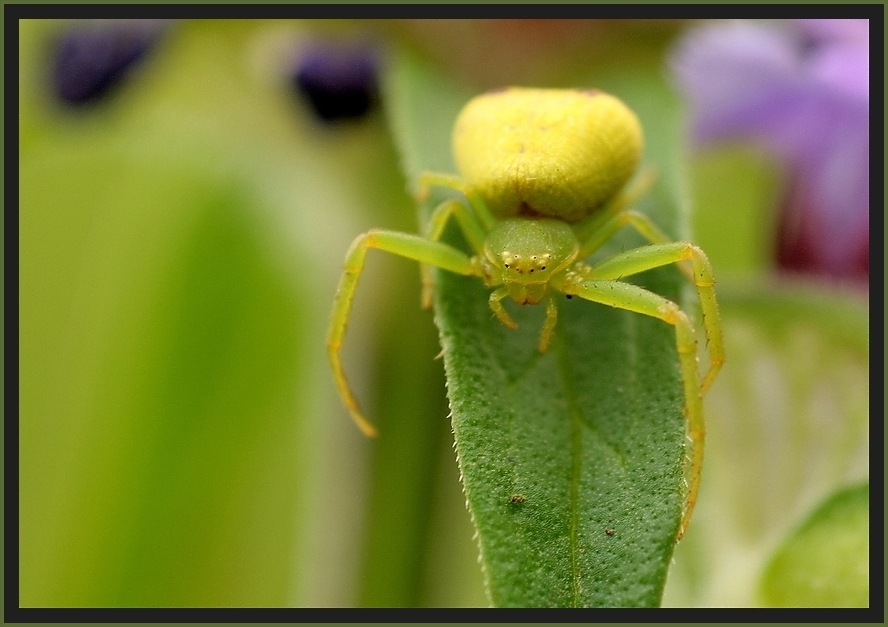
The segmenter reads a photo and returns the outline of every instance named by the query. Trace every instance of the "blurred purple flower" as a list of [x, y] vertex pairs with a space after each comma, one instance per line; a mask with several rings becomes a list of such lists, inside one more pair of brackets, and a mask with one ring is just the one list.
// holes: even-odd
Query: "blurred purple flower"
[[842, 278], [867, 278], [869, 267], [869, 62], [869, 29], [868, 20], [801, 20], [763, 23], [737, 21], [707, 26], [691, 32], [680, 44], [672, 57], [671, 68], [690, 105], [692, 138], [700, 145], [724, 139], [752, 138], [775, 152], [787, 165], [788, 188], [780, 219], [776, 258], [780, 270], [805, 272]]
[[317, 41], [305, 47], [298, 60], [292, 80], [297, 90], [307, 101], [318, 118], [326, 123], [334, 123], [345, 120], [362, 118], [372, 109], [378, 99], [378, 64], [377, 51], [371, 44], [364, 42], [330, 41]]
[[73, 21], [60, 30], [56, 39], [53, 52], [52, 84], [57, 97], [68, 105], [79, 106], [103, 99], [146, 54], [168, 27], [168, 20], [143, 19], [120, 19], [116, 20], [95, 20]]

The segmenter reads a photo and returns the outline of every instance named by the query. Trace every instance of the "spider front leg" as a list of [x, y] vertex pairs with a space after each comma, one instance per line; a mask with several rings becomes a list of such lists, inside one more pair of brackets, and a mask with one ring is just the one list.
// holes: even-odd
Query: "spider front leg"
[[725, 360], [725, 356], [722, 330], [714, 288], [715, 282], [711, 266], [704, 252], [698, 247], [686, 242], [673, 242], [666, 244], [662, 244], [640, 247], [606, 259], [592, 267], [584, 274], [584, 278], [602, 280], [614, 280], [655, 268], [683, 261], [690, 261], [693, 272], [691, 277], [697, 289], [703, 318], [703, 326], [707, 341], [710, 360], [709, 368], [701, 384], [700, 394], [705, 394], [717, 375]]
[[687, 425], [686, 431], [690, 441], [690, 479], [677, 539], [681, 539], [687, 527], [697, 499], [702, 466], [705, 432], [702, 405], [702, 395], [697, 371], [696, 338], [693, 326], [688, 318], [676, 304], [658, 295], [635, 285], [612, 280], [587, 280], [577, 273], [565, 273], [564, 278], [557, 280], [554, 286], [567, 295], [575, 295], [588, 300], [639, 313], [657, 318], [675, 327], [676, 341], [685, 398], [685, 417]]
[[507, 287], [503, 286], [495, 290], [490, 294], [489, 301], [489, 305], [491, 309], [502, 324], [511, 329], [517, 329], [518, 325], [505, 309], [501, 301], [509, 296], [509, 291]]
[[441, 187], [455, 190], [461, 193], [467, 200], [484, 231], [488, 231], [496, 222], [496, 218], [490, 211], [483, 199], [460, 178], [454, 175], [426, 171], [420, 174], [418, 189], [415, 196], [418, 203], [426, 200], [432, 187]]
[[[439, 240], [451, 216], [455, 217], [461, 229], [475, 253], [481, 255], [487, 231], [463, 203], [456, 199], [449, 199], [440, 204], [432, 214], [426, 227], [425, 236], [430, 240], [435, 241]], [[431, 266], [427, 264], [421, 264], [420, 268], [422, 281], [421, 305], [425, 309], [431, 308], [433, 299], [433, 287], [434, 283], [431, 271]]]
[[[714, 289], [714, 279], [711, 267], [704, 252], [690, 243], [676, 242], [637, 248], [611, 257], [592, 267], [581, 265], [575, 272], [567, 274], [555, 287], [568, 294], [576, 294], [586, 299], [660, 318], [676, 327], [677, 342], [685, 391], [688, 434], [692, 441], [691, 460], [691, 482], [678, 538], [683, 535], [696, 501], [703, 455], [704, 429], [701, 399], [713, 381], [725, 360], [722, 331]], [[696, 341], [693, 327], [687, 317], [673, 302], [634, 285], [619, 282], [618, 279], [655, 268], [687, 260], [691, 263], [703, 315], [703, 325], [708, 344], [710, 363], [708, 371], [700, 384], [697, 368]]]
[[657, 176], [654, 169], [647, 166], [631, 184], [602, 207], [574, 225], [574, 229], [581, 246], [578, 258], [583, 260], [604, 245], [623, 226], [630, 224], [651, 243], [663, 243], [670, 240], [643, 214], [626, 209], [646, 193], [655, 184]]
[[546, 299], [546, 318], [542, 327], [538, 347], [539, 353], [544, 353], [547, 351], [551, 338], [553, 332], [557, 322], [557, 308], [555, 299], [550, 292]]
[[392, 231], [372, 230], [357, 237], [352, 244], [346, 256], [343, 273], [338, 288], [331, 317], [327, 338], [328, 355], [340, 395], [359, 428], [369, 437], [376, 436], [376, 431], [360, 410], [357, 400], [349, 385], [342, 365], [340, 352], [357, 283], [363, 268], [367, 250], [373, 248], [389, 252], [462, 275], [478, 274], [470, 258], [460, 251], [443, 243], [428, 240], [418, 236]]
[[[557, 322], [557, 308], [555, 300], [550, 291], [546, 298], [546, 318], [542, 327], [538, 347], [539, 352], [543, 353], [547, 352], [551, 337]], [[503, 306], [501, 301], [511, 295], [508, 287], [504, 286], [495, 290], [490, 294], [489, 301], [489, 306], [499, 320], [507, 327], [514, 330], [518, 328], [518, 324], [508, 313]]]
[[[428, 239], [435, 241], [439, 240], [450, 218], [455, 217], [462, 231], [476, 255], [482, 254], [485, 238], [490, 228], [496, 220], [487, 207], [482, 198], [471, 190], [462, 179], [453, 175], [431, 172], [423, 172], [419, 177], [418, 189], [415, 195], [417, 202], [424, 202], [428, 197], [432, 187], [440, 187], [458, 191], [469, 205], [456, 198], [445, 200], [433, 212], [426, 226], [425, 234]], [[422, 283], [421, 303], [423, 308], [427, 309], [431, 308], [433, 297], [433, 279], [430, 266], [423, 263], [420, 268]]]

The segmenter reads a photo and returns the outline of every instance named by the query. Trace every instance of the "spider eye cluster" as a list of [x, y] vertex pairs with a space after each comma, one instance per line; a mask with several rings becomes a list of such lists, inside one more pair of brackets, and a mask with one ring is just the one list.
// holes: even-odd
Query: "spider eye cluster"
[[550, 267], [552, 260], [552, 255], [548, 253], [537, 255], [523, 255], [507, 250], [502, 252], [500, 256], [502, 261], [503, 268], [519, 274], [532, 274], [544, 271]]

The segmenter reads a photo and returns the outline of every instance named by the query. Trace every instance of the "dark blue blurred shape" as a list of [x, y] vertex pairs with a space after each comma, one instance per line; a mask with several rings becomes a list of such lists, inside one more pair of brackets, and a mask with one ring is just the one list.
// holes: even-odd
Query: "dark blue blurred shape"
[[303, 50], [292, 80], [296, 89], [307, 101], [318, 118], [326, 122], [361, 118], [371, 110], [378, 98], [377, 71], [378, 60], [374, 49], [369, 45], [350, 42], [325, 43], [312, 43]]
[[101, 99], [110, 92], [145, 55], [168, 25], [165, 20], [98, 20], [73, 23], [65, 27], [58, 36], [52, 58], [52, 86], [57, 97], [67, 104], [76, 106], [91, 103]]

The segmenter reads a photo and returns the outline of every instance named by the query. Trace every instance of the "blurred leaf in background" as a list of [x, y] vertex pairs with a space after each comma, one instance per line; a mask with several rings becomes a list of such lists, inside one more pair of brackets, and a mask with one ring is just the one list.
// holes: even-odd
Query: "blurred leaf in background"
[[778, 607], [869, 607], [869, 485], [865, 484], [840, 491], [823, 504], [796, 530], [787, 539], [773, 556], [763, 576], [760, 592], [764, 605]]
[[[331, 386], [322, 339], [342, 256], [352, 236], [374, 224], [414, 229], [413, 212], [378, 110], [361, 119], [330, 126], [320, 122], [290, 84], [312, 36], [362, 39], [351, 25], [327, 24], [311, 33], [300, 23], [199, 21], [167, 24], [136, 61], [114, 69], [100, 96], [73, 106], [59, 91], [60, 54], [120, 54], [113, 32], [140, 30], [129, 23], [20, 22], [21, 312], [21, 603], [26, 606], [355, 605], [362, 597], [361, 549], [396, 533], [401, 556], [369, 580], [395, 579], [400, 591], [382, 603], [419, 604], [422, 559], [432, 524], [445, 525], [475, 571], [470, 529], [454, 470], [443, 474], [437, 460], [449, 451], [443, 383], [430, 315], [419, 311], [415, 271], [371, 271], [351, 337], [357, 378], [404, 414], [405, 429], [427, 429], [395, 451], [368, 458], [370, 444], [351, 426]], [[400, 322], [387, 336], [397, 347], [397, 371], [358, 355], [374, 355], [371, 328], [380, 315]], [[380, 499], [374, 485], [395, 496], [382, 503], [402, 524], [376, 523], [364, 506]], [[429, 507], [428, 493], [449, 495], [456, 508]], [[384, 422], [392, 446], [399, 431], [396, 417]], [[443, 588], [440, 604], [458, 604]], [[452, 510], [463, 526], [447, 524]]]
[[[747, 606], [763, 602], [758, 593], [768, 561], [789, 536], [827, 497], [867, 479], [869, 466], [868, 157], [868, 20], [798, 20], [715, 22], [692, 29], [678, 41], [669, 61], [674, 78], [689, 104], [689, 134], [697, 150], [692, 172], [696, 240], [710, 255], [717, 274], [729, 360], [706, 403], [709, 447], [696, 527], [679, 547], [665, 598], [666, 605]], [[838, 580], [824, 582], [823, 604], [854, 606], [865, 593]], [[846, 558], [837, 544], [811, 556], [825, 577], [843, 571], [833, 566]], [[778, 570], [767, 573], [770, 589], [780, 588]], [[867, 563], [858, 563], [858, 572], [868, 572]], [[869, 559], [864, 550], [853, 559]]]

